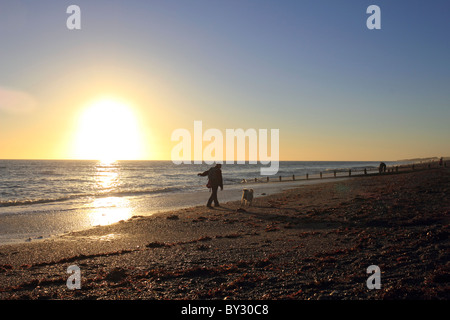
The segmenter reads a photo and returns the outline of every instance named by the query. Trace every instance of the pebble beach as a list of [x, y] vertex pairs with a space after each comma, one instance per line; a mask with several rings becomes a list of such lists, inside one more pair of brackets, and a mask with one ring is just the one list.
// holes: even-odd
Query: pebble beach
[[[257, 197], [251, 206], [241, 205], [240, 201], [229, 201], [214, 209], [198, 206], [146, 216], [139, 216], [107, 226], [101, 226], [48, 239], [0, 246], [0, 300], [46, 299], [57, 300], [108, 300], [112, 299], [189, 300], [386, 300], [418, 299], [423, 300], [447, 300], [450, 296], [449, 286], [450, 264], [449, 220], [450, 212], [450, 170], [444, 167], [426, 170], [339, 179], [316, 184], [297, 187], [280, 193]], [[74, 265], [80, 268], [81, 274], [81, 287], [75, 291], [67, 288], [67, 268]], [[381, 272], [381, 289], [367, 288], [367, 267], [377, 265]]]

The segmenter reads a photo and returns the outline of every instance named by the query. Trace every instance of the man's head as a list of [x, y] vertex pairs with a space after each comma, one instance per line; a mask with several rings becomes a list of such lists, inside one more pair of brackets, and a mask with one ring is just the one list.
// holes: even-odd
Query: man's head
[[221, 164], [216, 164], [216, 167], [220, 169], [221, 168]]

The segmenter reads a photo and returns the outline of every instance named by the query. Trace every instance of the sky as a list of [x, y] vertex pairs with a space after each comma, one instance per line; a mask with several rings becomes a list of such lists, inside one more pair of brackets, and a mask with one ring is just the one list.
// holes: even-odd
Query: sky
[[[167, 0], [163, 1], [105, 0], [37, 1], [1, 0], [0, 8], [0, 159], [61, 159], [98, 158], [103, 154], [120, 159], [170, 160], [175, 142], [170, 139], [175, 129], [184, 128], [193, 133], [194, 121], [202, 121], [203, 129], [216, 128], [225, 134], [226, 129], [279, 129], [279, 160], [378, 161], [449, 155], [450, 119], [450, 1], [324, 0]], [[370, 5], [378, 5], [381, 12], [381, 29], [368, 30], [366, 23], [371, 14], [365, 12]], [[74, 4], [80, 7], [80, 30], [69, 30], [66, 23], [72, 14], [65, 11]]]

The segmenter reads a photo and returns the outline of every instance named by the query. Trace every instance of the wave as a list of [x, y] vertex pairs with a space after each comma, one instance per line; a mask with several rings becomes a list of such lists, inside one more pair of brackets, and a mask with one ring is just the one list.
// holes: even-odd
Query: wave
[[59, 202], [65, 201], [75, 198], [71, 196], [67, 196], [69, 197], [65, 197], [50, 199], [30, 199], [16, 200], [12, 200], [0, 201], [0, 207], [20, 206], [25, 205], [42, 204], [46, 203]]
[[102, 196], [100, 197], [109, 196], [135, 196], [149, 194], [167, 193], [184, 191], [188, 188], [186, 187], [161, 187], [163, 188], [151, 189], [131, 190], [113, 191], [98, 195], [96, 196]]
[[64, 174], [56, 171], [54, 170], [44, 170], [39, 173], [43, 175], [56, 176], [64, 176]]
[[168, 193], [186, 191], [189, 187], [164, 187], [162, 188], [151, 189], [131, 190], [115, 190], [104, 192], [94, 193], [76, 194], [64, 196], [53, 198], [31, 199], [6, 200], [0, 201], [0, 207], [6, 207], [17, 206], [30, 205], [51, 203], [90, 198], [118, 197], [150, 195]]

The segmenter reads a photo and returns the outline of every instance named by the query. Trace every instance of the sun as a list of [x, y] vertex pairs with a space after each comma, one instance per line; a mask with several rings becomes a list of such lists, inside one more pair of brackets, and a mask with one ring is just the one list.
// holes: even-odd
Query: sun
[[119, 160], [137, 160], [141, 159], [143, 146], [138, 121], [133, 109], [128, 104], [123, 102], [118, 99], [106, 98], [102, 98], [87, 105], [79, 118], [74, 147], [75, 159], [86, 159], [99, 160], [106, 163], [110, 163]]

